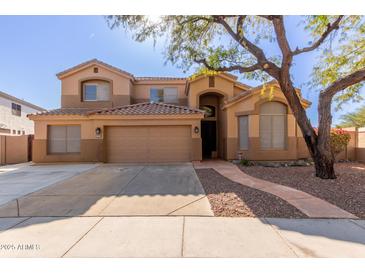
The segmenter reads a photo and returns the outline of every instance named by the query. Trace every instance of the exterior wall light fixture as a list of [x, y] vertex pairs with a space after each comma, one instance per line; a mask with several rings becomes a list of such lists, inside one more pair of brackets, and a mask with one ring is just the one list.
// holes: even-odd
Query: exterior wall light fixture
[[97, 127], [95, 130], [96, 137], [100, 138], [101, 137], [101, 133], [102, 131], [100, 127]]
[[199, 128], [200, 127], [196, 126], [194, 128], [194, 133], [198, 134], [199, 132]]

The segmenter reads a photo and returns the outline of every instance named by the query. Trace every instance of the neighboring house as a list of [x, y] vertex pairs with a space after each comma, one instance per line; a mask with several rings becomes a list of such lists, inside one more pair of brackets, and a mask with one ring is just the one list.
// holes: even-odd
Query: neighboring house
[[[168, 77], [137, 77], [120, 69], [94, 59], [57, 74], [62, 83], [61, 108], [27, 116], [35, 122], [35, 136], [33, 146], [33, 162], [77, 161], [132, 162], [162, 162], [199, 160], [206, 158], [236, 159], [242, 157], [252, 160], [293, 160], [308, 157], [308, 152], [294, 117], [283, 95], [276, 82], [270, 82], [262, 86], [252, 88], [237, 81], [237, 77], [224, 73], [213, 76], [198, 76], [193, 79]], [[303, 106], [307, 108], [311, 103], [301, 98]]]
[[27, 115], [36, 112], [41, 111], [46, 110], [35, 105], [0, 91], [0, 135], [25, 135], [34, 133], [34, 122], [27, 118]]

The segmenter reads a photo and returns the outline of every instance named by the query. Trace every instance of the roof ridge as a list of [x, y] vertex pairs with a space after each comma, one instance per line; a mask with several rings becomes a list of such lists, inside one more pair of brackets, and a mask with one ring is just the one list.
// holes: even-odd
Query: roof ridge
[[86, 61], [74, 66], [60, 72], [55, 75], [58, 77], [59, 77], [72, 71], [76, 69], [81, 68], [84, 66], [86, 66], [94, 62], [99, 63], [99, 64], [110, 68], [118, 71], [122, 73], [126, 74], [131, 77], [134, 78], [134, 75], [126, 71], [121, 69], [118, 67], [111, 65], [96, 58], [94, 58], [87, 61]]

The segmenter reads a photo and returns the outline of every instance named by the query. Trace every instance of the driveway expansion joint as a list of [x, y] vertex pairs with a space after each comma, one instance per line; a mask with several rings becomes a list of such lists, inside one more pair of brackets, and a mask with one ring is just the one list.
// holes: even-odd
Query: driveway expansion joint
[[62, 258], [74, 247], [88, 234], [91, 230], [95, 228], [95, 226], [101, 222], [104, 218], [105, 217], [98, 217], [100, 218], [95, 224], [91, 226], [91, 228], [86, 231], [75, 243], [71, 245], [71, 247], [60, 257]]

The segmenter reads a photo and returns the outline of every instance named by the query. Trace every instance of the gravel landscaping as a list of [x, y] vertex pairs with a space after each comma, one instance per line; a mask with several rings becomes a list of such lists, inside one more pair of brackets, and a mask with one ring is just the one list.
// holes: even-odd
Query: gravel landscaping
[[327, 201], [363, 219], [365, 218], [365, 165], [360, 163], [336, 163], [335, 168], [337, 179], [333, 180], [322, 180], [314, 175], [314, 166], [304, 167], [282, 167], [244, 166], [239, 166], [239, 168], [247, 174], [251, 176], [269, 181], [275, 183], [295, 188]]
[[294, 218], [306, 218], [307, 216], [296, 208], [280, 198], [274, 195], [251, 188], [232, 181], [221, 175], [212, 169], [197, 169], [196, 172], [205, 190], [215, 216], [236, 217], [271, 217]]

